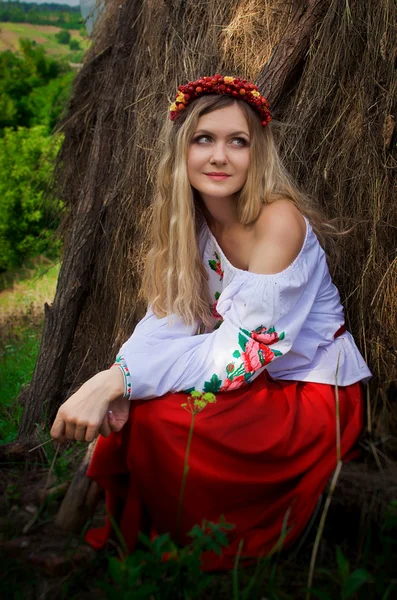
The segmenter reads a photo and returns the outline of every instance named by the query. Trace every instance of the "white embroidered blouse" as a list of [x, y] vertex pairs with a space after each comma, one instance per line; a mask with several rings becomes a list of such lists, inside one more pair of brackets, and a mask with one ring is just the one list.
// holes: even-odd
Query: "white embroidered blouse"
[[137, 325], [131, 337], [124, 343], [116, 360], [124, 369], [128, 382], [128, 394], [131, 399], [147, 399], [160, 396], [166, 393], [196, 390], [216, 393], [238, 388], [251, 382], [266, 368], [274, 379], [293, 380], [335, 384], [338, 366], [337, 384], [343, 386], [370, 378], [371, 374], [350, 333], [334, 336], [344, 323], [344, 315], [338, 291], [331, 280], [324, 252], [306, 218], [306, 236], [299, 255], [285, 270], [276, 274], [257, 274], [236, 268], [227, 259], [204, 221], [199, 238], [201, 254], [208, 273], [210, 294], [209, 305], [214, 325], [198, 335], [199, 323], [188, 327], [180, 316], [157, 318], [150, 307], [146, 315]]

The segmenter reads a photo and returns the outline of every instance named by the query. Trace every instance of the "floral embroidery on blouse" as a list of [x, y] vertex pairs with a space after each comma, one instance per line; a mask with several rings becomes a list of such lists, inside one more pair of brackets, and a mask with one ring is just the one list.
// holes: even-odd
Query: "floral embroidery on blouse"
[[204, 382], [204, 391], [215, 393], [236, 389], [246, 384], [257, 371], [272, 361], [274, 357], [283, 355], [280, 351], [268, 346], [275, 343], [285, 338], [284, 332], [279, 334], [275, 331], [274, 327], [268, 328], [261, 326], [250, 332], [241, 327], [238, 339], [239, 348], [233, 352], [233, 358], [226, 367], [226, 376], [224, 380], [219, 379], [218, 375], [214, 374], [209, 381]]
[[220, 277], [220, 281], [222, 281], [224, 276], [224, 273], [221, 267], [220, 258], [216, 251], [214, 251], [214, 254], [215, 260], [213, 259], [208, 261], [210, 268], [216, 272]]
[[213, 318], [217, 319], [217, 321], [214, 326], [213, 330], [215, 330], [219, 328], [223, 321], [223, 317], [218, 313], [217, 308], [218, 301], [221, 294], [217, 291], [214, 295], [215, 299], [214, 303], [210, 305], [210, 309], [211, 315]]

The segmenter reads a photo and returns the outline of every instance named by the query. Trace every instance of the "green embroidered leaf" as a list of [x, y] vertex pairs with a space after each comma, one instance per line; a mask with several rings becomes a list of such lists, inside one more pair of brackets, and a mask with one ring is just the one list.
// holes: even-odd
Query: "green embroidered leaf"
[[242, 328], [240, 328], [240, 331], [246, 335], [247, 335], [248, 339], [251, 336], [251, 332]]
[[245, 381], [248, 382], [251, 377], [252, 377], [252, 373], [245, 373], [244, 376]]
[[285, 337], [285, 333], [283, 332], [281, 332], [278, 337], [280, 339], [278, 340], [283, 340]]
[[215, 325], [213, 329], [215, 330], [219, 328], [223, 321], [223, 319], [219, 320], [218, 320]]
[[245, 351], [246, 345], [248, 341], [246, 337], [240, 333], [239, 332], [238, 341], [239, 345], [243, 351]]
[[220, 259], [220, 258], [217, 252], [215, 250], [214, 254], [216, 258], [216, 259], [219, 263]]
[[271, 349], [272, 353], [273, 351], [274, 356], [282, 356], [283, 354], [283, 353], [277, 350]]
[[267, 331], [267, 333], [274, 333], [275, 331], [275, 329], [273, 325], [272, 327], [270, 327]]
[[212, 270], [216, 271], [216, 264], [217, 264], [215, 260], [209, 260], [208, 262], [210, 267], [211, 267]]
[[222, 385], [222, 382], [216, 374], [214, 374], [211, 378], [209, 382], [207, 380], [204, 384], [204, 391], [207, 392], [215, 393], [219, 392], [220, 389]]
[[196, 391], [195, 388], [196, 387], [192, 387], [186, 390], [182, 390], [184, 391], [181, 393], [187, 394], [191, 394], [191, 392]]
[[221, 294], [220, 292], [215, 292], [215, 296], [214, 294], [216, 300], [218, 300]]
[[238, 350], [235, 350], [234, 354], [233, 352], [233, 357], [238, 358], [242, 355], [241, 354]]

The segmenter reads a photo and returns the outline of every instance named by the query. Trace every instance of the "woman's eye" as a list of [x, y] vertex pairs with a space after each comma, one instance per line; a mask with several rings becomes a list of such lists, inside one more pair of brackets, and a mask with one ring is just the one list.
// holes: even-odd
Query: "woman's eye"
[[245, 138], [235, 138], [232, 140], [232, 144], [236, 146], [240, 146], [242, 147], [246, 146], [248, 142], [247, 141]]
[[199, 143], [207, 143], [211, 141], [211, 139], [209, 136], [205, 135], [200, 135], [202, 136], [197, 136], [194, 140], [194, 142]]

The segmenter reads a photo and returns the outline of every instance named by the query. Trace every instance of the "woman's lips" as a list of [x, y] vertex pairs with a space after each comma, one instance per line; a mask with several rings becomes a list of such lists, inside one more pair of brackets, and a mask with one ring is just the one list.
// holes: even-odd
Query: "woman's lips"
[[212, 173], [205, 173], [205, 175], [211, 179], [218, 181], [226, 179], [230, 177], [230, 175], [225, 173], [216, 173], [210, 172]]

